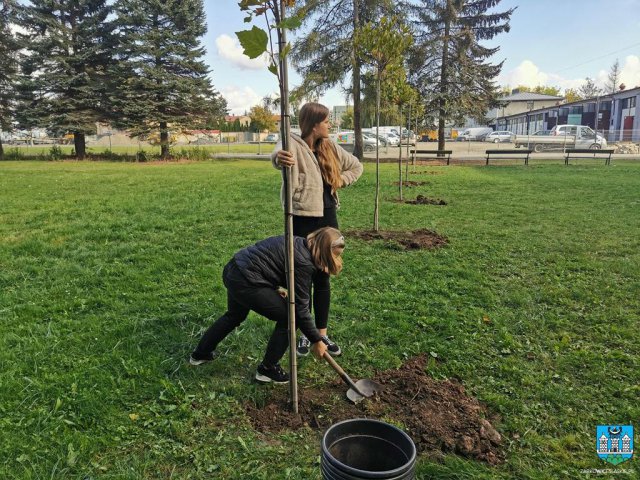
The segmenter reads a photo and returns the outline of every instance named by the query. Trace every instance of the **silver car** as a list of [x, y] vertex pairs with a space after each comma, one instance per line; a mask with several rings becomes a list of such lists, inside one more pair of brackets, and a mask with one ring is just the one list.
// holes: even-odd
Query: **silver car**
[[484, 137], [484, 141], [494, 143], [507, 142], [511, 142], [515, 138], [515, 134], [510, 131], [496, 131], [488, 134]]

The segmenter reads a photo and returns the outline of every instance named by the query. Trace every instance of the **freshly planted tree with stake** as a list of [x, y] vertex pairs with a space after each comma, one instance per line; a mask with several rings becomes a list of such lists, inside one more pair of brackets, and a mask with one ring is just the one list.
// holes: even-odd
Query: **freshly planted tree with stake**
[[[374, 70], [376, 81], [376, 135], [379, 135], [380, 117], [380, 104], [381, 86], [383, 78], [394, 66], [401, 65], [405, 53], [413, 41], [408, 28], [400, 19], [395, 17], [382, 17], [379, 22], [366, 24], [357, 31], [355, 36], [356, 48], [357, 53], [364, 63], [370, 66]], [[380, 176], [379, 143], [376, 147], [376, 182], [373, 230], [379, 231], [379, 208]]]
[[[296, 16], [286, 17], [286, 8], [295, 6], [295, 0], [242, 0], [239, 4], [241, 10], [249, 13], [244, 22], [250, 22], [254, 16], [263, 16], [268, 28], [266, 32], [260, 28], [253, 26], [251, 30], [236, 32], [245, 54], [251, 58], [256, 58], [266, 52], [269, 56], [270, 62], [268, 69], [277, 77], [280, 91], [281, 129], [282, 149], [287, 150], [289, 146], [290, 123], [287, 57], [291, 47], [286, 38], [286, 31], [301, 26], [300, 18]], [[285, 232], [287, 259], [287, 270], [290, 370], [292, 411], [298, 412], [297, 368], [296, 351], [295, 287], [292, 196], [291, 173], [291, 168], [282, 168], [286, 188], [285, 203]], [[276, 33], [278, 48], [277, 52], [273, 47], [272, 31]]]
[[[402, 137], [403, 113], [403, 108], [408, 106], [416, 101], [417, 93], [408, 83], [405, 69], [401, 66], [397, 66], [390, 70], [388, 77], [384, 84], [384, 97], [398, 107], [400, 116], [399, 127], [399, 132]], [[402, 156], [402, 148], [401, 144], [399, 148], [398, 165], [398, 171], [399, 199], [403, 200]], [[409, 120], [409, 131], [410, 129], [410, 118]], [[407, 142], [410, 140], [407, 136]]]

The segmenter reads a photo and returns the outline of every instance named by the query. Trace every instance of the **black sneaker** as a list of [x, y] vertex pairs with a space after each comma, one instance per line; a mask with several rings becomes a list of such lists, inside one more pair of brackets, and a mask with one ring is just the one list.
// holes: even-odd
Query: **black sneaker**
[[310, 342], [306, 336], [301, 334], [300, 338], [298, 340], [297, 345], [296, 352], [298, 356], [303, 357], [308, 355], [310, 351]]
[[258, 366], [255, 378], [259, 382], [264, 383], [268, 383], [273, 382], [279, 384], [285, 384], [289, 382], [289, 375], [283, 370], [279, 364], [272, 367], [267, 367], [262, 363]]
[[328, 336], [325, 335], [321, 337], [323, 342], [327, 345], [327, 350], [331, 356], [338, 356], [342, 354], [341, 349], [337, 344], [330, 340]]
[[206, 363], [215, 359], [218, 355], [216, 351], [214, 351], [207, 354], [201, 354], [194, 352], [191, 355], [189, 361], [190, 364], [196, 366]]

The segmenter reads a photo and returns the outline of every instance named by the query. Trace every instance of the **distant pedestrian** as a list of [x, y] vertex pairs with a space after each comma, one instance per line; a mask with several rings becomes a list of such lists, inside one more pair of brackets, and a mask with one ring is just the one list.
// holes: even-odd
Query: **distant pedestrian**
[[[282, 150], [282, 144], [278, 144], [271, 156], [273, 164], [276, 168], [291, 167], [293, 225], [294, 235], [304, 237], [318, 228], [328, 226], [338, 228], [337, 211], [340, 205], [338, 194], [339, 189], [353, 183], [362, 175], [363, 167], [359, 160], [329, 138], [330, 123], [328, 107], [317, 103], [306, 103], [299, 112], [299, 120], [301, 135], [291, 134], [291, 140], [288, 151]], [[315, 276], [313, 283], [313, 309], [316, 327], [320, 332], [330, 354], [336, 356], [341, 354], [341, 348], [326, 335], [329, 316], [331, 295], [329, 274]], [[303, 333], [298, 340], [297, 354], [302, 357], [309, 353], [310, 341]], [[283, 184], [282, 193], [283, 205], [285, 192]]]
[[[237, 252], [224, 268], [223, 282], [227, 289], [227, 310], [204, 334], [190, 358], [191, 365], [199, 365], [212, 360], [217, 356], [216, 348], [222, 340], [245, 320], [251, 310], [277, 323], [268, 342], [264, 358], [257, 368], [255, 379], [260, 382], [288, 383], [290, 377], [281, 367], [279, 362], [286, 352], [288, 345], [288, 303], [279, 291], [286, 286], [286, 254], [284, 235], [268, 238]], [[345, 245], [343, 235], [336, 229], [327, 226], [310, 233], [307, 238], [294, 237], [295, 294], [296, 325], [310, 341], [312, 353], [320, 359], [328, 348], [311, 317], [309, 296], [312, 279], [320, 275], [337, 275], [342, 269], [342, 255]]]

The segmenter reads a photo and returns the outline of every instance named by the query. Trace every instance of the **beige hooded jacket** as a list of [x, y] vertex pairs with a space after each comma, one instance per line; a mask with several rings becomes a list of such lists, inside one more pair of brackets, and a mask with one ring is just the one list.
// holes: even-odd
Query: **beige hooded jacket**
[[[295, 134], [290, 134], [291, 142], [289, 150], [293, 155], [296, 162], [292, 169], [292, 194], [293, 198], [292, 205], [293, 214], [297, 216], [322, 217], [324, 213], [323, 196], [323, 180], [317, 159], [305, 141], [299, 136]], [[351, 185], [360, 177], [363, 171], [363, 167], [359, 160], [337, 144], [333, 142], [338, 158], [343, 186]], [[277, 152], [283, 148], [280, 141], [271, 155], [272, 164], [276, 169], [283, 169], [277, 162]], [[284, 207], [285, 193], [285, 187], [283, 183], [281, 190], [281, 199]], [[339, 199], [336, 191], [335, 196], [339, 209]]]

